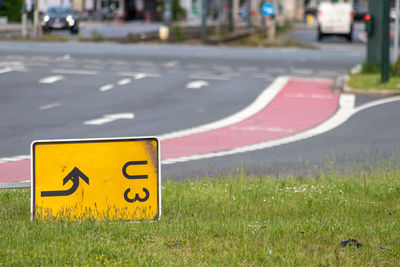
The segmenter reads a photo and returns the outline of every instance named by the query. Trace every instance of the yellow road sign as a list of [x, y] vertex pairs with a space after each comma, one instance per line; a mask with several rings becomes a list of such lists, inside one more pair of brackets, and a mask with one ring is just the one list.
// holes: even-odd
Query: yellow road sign
[[113, 220], [124, 219], [128, 220], [159, 219], [161, 215], [161, 189], [160, 160], [160, 148], [158, 138], [116, 138], [114, 139], [67, 140], [37, 141], [32, 143], [31, 151], [32, 165], [32, 195], [32, 204], [31, 209], [32, 217], [45, 219], [49, 218], [62, 219], [93, 219], [100, 220], [109, 219]]

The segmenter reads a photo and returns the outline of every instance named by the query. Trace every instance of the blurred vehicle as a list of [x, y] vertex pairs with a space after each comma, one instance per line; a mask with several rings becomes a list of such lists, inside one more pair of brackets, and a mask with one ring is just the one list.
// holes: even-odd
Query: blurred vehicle
[[76, 12], [72, 8], [68, 7], [58, 6], [60, 7], [50, 7], [47, 12], [44, 16], [42, 20], [42, 26], [43, 32], [48, 32], [52, 30], [63, 30], [68, 29], [71, 33], [75, 34], [79, 33], [79, 19]]
[[390, 20], [394, 22], [396, 18], [396, 9], [395, 8], [391, 8], [390, 11]]
[[329, 1], [321, 1], [318, 7], [318, 41], [321, 41], [324, 36], [332, 35], [336, 35], [345, 36], [349, 42], [352, 42], [353, 22], [353, 9], [352, 4], [348, 1], [333, 0]]
[[363, 21], [365, 16], [365, 15], [369, 13], [369, 11], [367, 7], [357, 6], [355, 6], [354, 9], [354, 20], [357, 21]]

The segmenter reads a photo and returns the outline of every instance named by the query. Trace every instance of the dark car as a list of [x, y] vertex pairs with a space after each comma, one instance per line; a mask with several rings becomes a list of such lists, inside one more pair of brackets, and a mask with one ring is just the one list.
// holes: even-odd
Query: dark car
[[65, 29], [70, 30], [71, 33], [79, 33], [79, 20], [77, 15], [72, 8], [68, 7], [50, 7], [47, 12], [44, 16], [42, 20], [42, 28], [45, 33], [52, 30], [60, 30]]

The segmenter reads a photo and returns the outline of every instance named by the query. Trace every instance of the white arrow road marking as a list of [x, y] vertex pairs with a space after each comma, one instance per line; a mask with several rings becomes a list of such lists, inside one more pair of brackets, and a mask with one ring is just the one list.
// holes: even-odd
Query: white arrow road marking
[[134, 114], [132, 113], [118, 113], [116, 114], [106, 114], [101, 118], [96, 119], [83, 122], [85, 123], [83, 124], [92, 125], [100, 125], [122, 119], [134, 119]]
[[56, 82], [64, 79], [64, 77], [60, 75], [57, 75], [53, 76], [49, 76], [44, 78], [40, 80], [39, 79], [39, 83], [49, 84], [54, 83]]
[[208, 86], [210, 84], [206, 81], [202, 80], [197, 80], [189, 82], [186, 86], [186, 88], [191, 89], [198, 89], [204, 86]]
[[56, 102], [57, 103], [53, 103], [41, 106], [39, 109], [41, 110], [45, 110], [57, 107], [61, 105], [60, 103]]
[[131, 79], [127, 78], [125, 79], [121, 79], [123, 80], [118, 81], [118, 85], [125, 85], [131, 83]]
[[114, 85], [110, 84], [106, 84], [108, 85], [105, 85], [101, 87], [100, 88], [99, 90], [103, 92], [103, 91], [107, 91], [113, 89], [114, 87]]

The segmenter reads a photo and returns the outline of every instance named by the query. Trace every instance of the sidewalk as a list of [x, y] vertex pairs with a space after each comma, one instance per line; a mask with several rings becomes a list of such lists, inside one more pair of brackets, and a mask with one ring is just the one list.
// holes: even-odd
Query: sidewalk
[[[99, 22], [95, 21], [80, 21], [80, 30], [79, 35], [83, 37], [91, 37], [95, 33], [101, 35], [106, 38], [124, 37], [130, 34], [137, 34], [153, 32], [157, 32], [162, 23], [156, 22], [149, 23], [142, 21], [125, 22], [121, 21], [103, 21]], [[0, 24], [0, 36], [20, 35], [22, 30], [22, 25], [19, 23], [9, 23], [7, 24]], [[52, 34], [63, 35], [70, 35], [66, 29], [62, 31], [53, 31]], [[32, 23], [28, 23], [28, 32], [31, 36], [33, 32], [33, 27]]]

